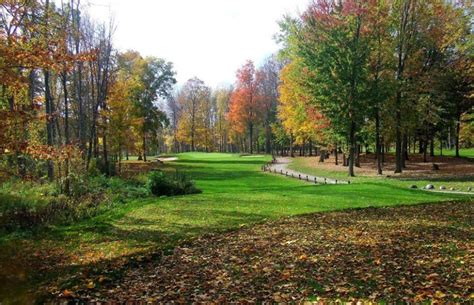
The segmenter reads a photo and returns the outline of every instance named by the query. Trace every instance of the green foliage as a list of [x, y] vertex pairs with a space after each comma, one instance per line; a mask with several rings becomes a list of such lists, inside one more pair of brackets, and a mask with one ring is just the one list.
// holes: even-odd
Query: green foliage
[[166, 176], [164, 172], [160, 171], [154, 171], [149, 174], [148, 179], [147, 185], [152, 194], [159, 196], [162, 195], [173, 195], [174, 187], [173, 182]]
[[194, 181], [191, 180], [186, 174], [181, 172], [177, 170], [173, 176], [166, 175], [163, 171], [154, 171], [149, 174], [148, 179], [147, 186], [151, 193], [157, 196], [167, 196], [180, 195], [201, 193], [201, 190], [195, 187]]

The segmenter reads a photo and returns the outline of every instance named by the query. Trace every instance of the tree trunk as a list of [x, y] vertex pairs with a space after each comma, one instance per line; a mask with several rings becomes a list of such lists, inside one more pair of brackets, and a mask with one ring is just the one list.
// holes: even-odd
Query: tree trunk
[[349, 156], [348, 173], [351, 177], [355, 176], [354, 171], [355, 151], [355, 123], [356, 122], [352, 121], [350, 126], [349, 145]]
[[376, 133], [376, 149], [377, 171], [378, 175], [382, 175], [382, 161], [380, 147], [381, 149], [380, 136], [380, 117], [379, 108], [377, 107], [375, 115], [376, 123], [375, 129]]
[[450, 125], [448, 128], [448, 134], [447, 149], [450, 150], [452, 149], [452, 145], [451, 130], [452, 127]]
[[323, 163], [325, 161], [326, 155], [326, 151], [322, 150], [321, 150], [319, 158], [319, 162]]
[[290, 137], [290, 157], [294, 158], [292, 157], [294, 157], [293, 146], [293, 135], [291, 132]]
[[[143, 161], [145, 162], [147, 161], [146, 156], [147, 156], [146, 149], [147, 149], [146, 142], [146, 133], [144, 130], [143, 135], [142, 141], [143, 157]], [[193, 150], [194, 152], [194, 149]]]
[[430, 142], [430, 156], [433, 157], [434, 157], [434, 137], [431, 137]]
[[[47, 134], [47, 142], [48, 146], [53, 146], [53, 128], [52, 105], [52, 98], [50, 88], [50, 72], [46, 70], [44, 71], [45, 93], [46, 114]], [[53, 181], [54, 177], [54, 169], [52, 160], [48, 160], [47, 163], [48, 177], [49, 181]]]
[[265, 152], [266, 154], [270, 154], [272, 153], [272, 149], [271, 140], [272, 136], [270, 124], [267, 119], [265, 130]]
[[456, 157], [460, 157], [459, 151], [460, 135], [460, 123], [461, 119], [460, 116], [459, 116], [456, 123], [456, 129], [455, 146], [455, 155]]
[[[67, 80], [67, 76], [66, 71], [63, 71], [62, 76], [62, 83], [64, 95], [64, 112], [65, 118], [64, 116], [65, 132], [65, 143], [67, 147], [70, 143], [69, 128], [69, 108], [68, 101]], [[65, 192], [68, 196], [70, 193], [70, 189], [69, 168], [69, 157], [67, 157], [65, 161]]]
[[249, 146], [250, 154], [253, 154], [253, 123], [249, 123]]
[[402, 145], [401, 124], [401, 94], [400, 89], [397, 90], [396, 101], [396, 108], [397, 106], [396, 113], [396, 143], [395, 164], [395, 173], [401, 173], [402, 171], [403, 166], [402, 155]]
[[360, 144], [356, 144], [355, 147], [356, 147], [355, 154], [355, 166], [359, 168], [361, 167], [360, 162], [361, 145]]
[[405, 131], [402, 138], [402, 158], [401, 160], [402, 164], [402, 168], [406, 168], [406, 160], [408, 160], [407, 143], [407, 135]]
[[425, 133], [423, 149], [423, 162], [427, 163], [427, 149], [428, 137], [426, 133]]
[[338, 165], [338, 144], [336, 141], [335, 146], [335, 165]]
[[[50, 73], [48, 70], [44, 70], [45, 99], [46, 113], [47, 142], [48, 146], [53, 146], [53, 133], [52, 102], [53, 104], [50, 88]], [[54, 176], [54, 169], [52, 160], [47, 160], [48, 180], [53, 182]], [[48, 27], [49, 5], [49, 0], [45, 0], [45, 26]]]

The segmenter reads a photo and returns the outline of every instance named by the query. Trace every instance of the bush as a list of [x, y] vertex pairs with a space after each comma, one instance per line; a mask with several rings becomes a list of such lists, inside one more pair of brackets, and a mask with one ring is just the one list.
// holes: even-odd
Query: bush
[[176, 194], [178, 195], [191, 194], [201, 193], [202, 191], [196, 187], [194, 181], [189, 178], [186, 174], [178, 171], [176, 171], [175, 179], [176, 183]]
[[167, 176], [164, 172], [160, 171], [154, 171], [149, 174], [148, 179], [147, 186], [151, 193], [157, 196], [167, 196], [180, 195], [200, 193], [202, 191], [200, 189], [196, 188], [194, 182], [187, 176], [183, 173], [176, 171], [176, 174], [173, 176]]
[[175, 187], [172, 181], [161, 171], [154, 171], [149, 174], [148, 179], [147, 186], [151, 193], [157, 196], [165, 195], [170, 196], [174, 194], [174, 191]]
[[20, 229], [35, 229], [48, 224], [66, 224], [95, 215], [127, 200], [146, 197], [150, 194], [145, 182], [137, 179], [122, 179], [118, 177], [109, 178], [102, 175], [94, 177], [78, 176], [86, 180], [71, 180], [71, 196], [62, 195], [58, 183], [40, 183], [26, 182], [19, 180], [12, 180], [0, 184], [0, 235], [2, 231], [8, 232]]

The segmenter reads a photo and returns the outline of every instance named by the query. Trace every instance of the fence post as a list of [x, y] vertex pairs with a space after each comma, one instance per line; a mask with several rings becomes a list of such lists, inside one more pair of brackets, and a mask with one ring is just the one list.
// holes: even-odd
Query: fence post
[[301, 179], [301, 174], [298, 174], [298, 177], [300, 181]]
[[324, 178], [324, 184], [327, 184], [327, 180], [328, 179]]
[[306, 180], [309, 181], [309, 177], [307, 176], [306, 175]]
[[317, 184], [317, 177], [314, 177], [314, 183]]

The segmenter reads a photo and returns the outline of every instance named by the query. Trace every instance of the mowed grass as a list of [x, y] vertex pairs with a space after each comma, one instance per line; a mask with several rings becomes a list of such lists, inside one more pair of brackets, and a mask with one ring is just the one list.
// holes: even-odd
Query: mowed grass
[[84, 288], [91, 275], [83, 270], [95, 270], [93, 274], [100, 274], [101, 264], [120, 265], [134, 257], [146, 256], [164, 249], [171, 249], [179, 243], [207, 233], [216, 233], [280, 217], [317, 212], [356, 208], [402, 205], [453, 200], [469, 200], [469, 196], [430, 193], [419, 190], [413, 190], [388, 183], [376, 182], [359, 183], [348, 185], [317, 185], [262, 172], [260, 168], [270, 157], [244, 157], [228, 154], [186, 153], [180, 155], [177, 162], [168, 163], [166, 170], [178, 169], [187, 173], [196, 181], [197, 186], [203, 190], [202, 194], [184, 196], [133, 200], [97, 216], [73, 225], [51, 227], [37, 233], [17, 232], [0, 237], [0, 271], [0, 280], [6, 283], [0, 290], [0, 295], [21, 296], [27, 287], [37, 291], [44, 291], [45, 287], [50, 291], [61, 291], [66, 288], [73, 289]]

